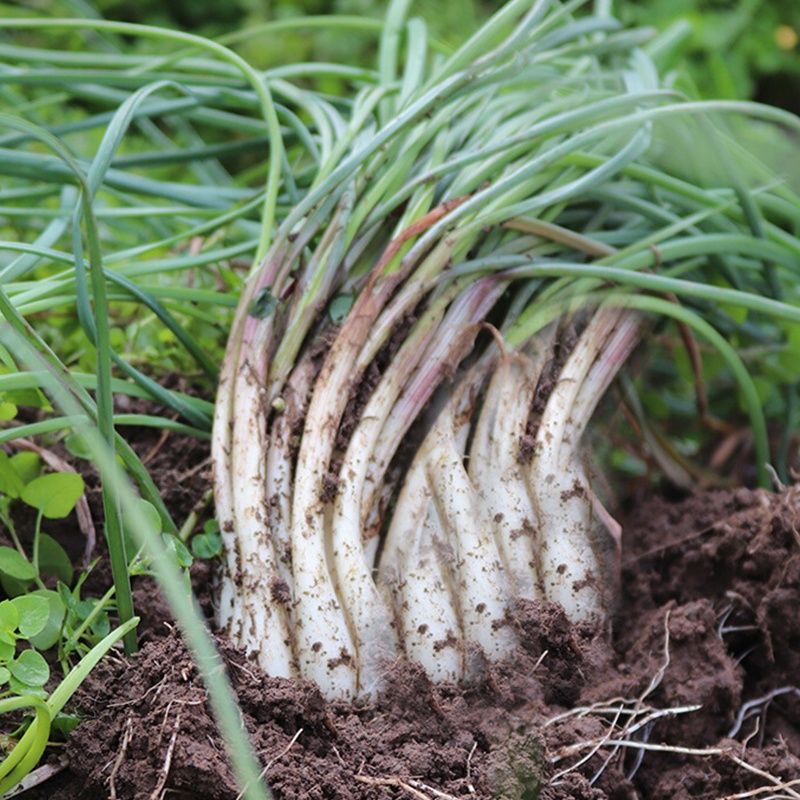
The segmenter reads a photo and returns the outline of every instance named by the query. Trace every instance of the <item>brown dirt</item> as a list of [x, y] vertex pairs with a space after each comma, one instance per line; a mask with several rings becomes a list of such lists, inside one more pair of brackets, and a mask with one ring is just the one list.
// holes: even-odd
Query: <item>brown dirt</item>
[[[706, 492], [675, 503], [656, 498], [643, 503], [626, 519], [621, 604], [610, 641], [570, 625], [559, 608], [524, 603], [510, 620], [520, 634], [520, 651], [504, 665], [484, 665], [480, 681], [472, 687], [431, 686], [419, 670], [400, 662], [390, 668], [386, 691], [372, 706], [325, 702], [312, 684], [266, 678], [246, 657], [219, 641], [248, 727], [277, 800], [308, 798], [468, 798], [624, 800], [712, 800], [800, 777], [800, 628], [800, 486], [778, 494], [747, 490]], [[238, 795], [197, 674], [162, 605], [153, 602], [153, 586], [140, 586], [145, 645], [136, 657], [107, 659], [89, 678], [75, 702], [85, 718], [62, 751], [68, 768], [24, 797], [63, 800], [165, 797], [232, 800]], [[207, 574], [200, 574], [196, 585], [208, 588]]]

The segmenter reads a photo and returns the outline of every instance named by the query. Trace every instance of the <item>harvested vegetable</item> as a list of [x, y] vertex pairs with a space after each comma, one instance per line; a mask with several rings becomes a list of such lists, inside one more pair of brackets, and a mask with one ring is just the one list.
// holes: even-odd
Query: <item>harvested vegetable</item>
[[463, 46], [447, 58], [429, 53], [423, 21], [405, 19], [406, 1], [391, 4], [380, 49], [380, 85], [361, 85], [349, 104], [324, 106], [336, 140], [310, 167], [316, 176], [281, 225], [241, 297], [222, 370], [214, 428], [216, 503], [226, 550], [217, 621], [273, 675], [309, 677], [330, 697], [364, 697], [379, 689], [384, 663], [404, 653], [439, 681], [470, 677], [474, 650], [502, 659], [515, 644], [506, 616], [518, 598], [557, 601], [572, 620], [603, 628], [613, 601], [621, 532], [596, 490], [582, 441], [591, 417], [612, 381], [658, 316], [674, 317], [718, 348], [743, 386], [762, 468], [768, 457], [761, 412], [739, 358], [692, 304], [719, 300], [797, 320], [797, 310], [770, 298], [772, 269], [797, 267], [797, 243], [772, 219], [786, 190], [754, 166], [758, 192], [726, 166], [715, 184], [699, 187], [683, 178], [670, 150], [670, 133], [685, 123], [702, 133], [695, 146], [723, 153], [734, 146], [721, 120], [733, 114], [798, 125], [788, 114], [749, 103], [691, 103], [660, 81], [645, 48], [653, 33], [626, 29], [604, 14], [575, 16], [583, 3], [512, 0]]

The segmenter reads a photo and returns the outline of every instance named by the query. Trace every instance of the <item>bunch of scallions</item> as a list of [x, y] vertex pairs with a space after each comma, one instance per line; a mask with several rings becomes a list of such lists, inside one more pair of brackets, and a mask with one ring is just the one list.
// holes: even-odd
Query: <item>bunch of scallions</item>
[[285, 217], [242, 293], [222, 369], [214, 423], [215, 497], [227, 555], [218, 596], [218, 623], [272, 675], [311, 678], [328, 697], [359, 698], [377, 691], [386, 662], [401, 655], [419, 663], [437, 682], [470, 678], [476, 652], [500, 660], [516, 645], [508, 614], [518, 600], [559, 602], [572, 622], [603, 628], [613, 601], [621, 529], [602, 503], [582, 437], [599, 402], [628, 357], [656, 326], [670, 320], [725, 359], [748, 407], [760, 474], [770, 458], [757, 392], [738, 355], [708, 319], [708, 308], [741, 307], [753, 314], [798, 320], [797, 310], [778, 296], [783, 272], [800, 269], [800, 242], [790, 233], [798, 198], [736, 142], [735, 125], [756, 121], [798, 129], [798, 119], [776, 109], [743, 102], [692, 102], [660, 81], [653, 61], [669, 43], [645, 30], [626, 30], [601, 7], [586, 13], [582, 1], [512, 0], [449, 57], [429, 52], [424, 22], [405, 18], [409, 2], [399, 0], [390, 5], [379, 52], [379, 83], [365, 85], [323, 123], [330, 135], [310, 185]]

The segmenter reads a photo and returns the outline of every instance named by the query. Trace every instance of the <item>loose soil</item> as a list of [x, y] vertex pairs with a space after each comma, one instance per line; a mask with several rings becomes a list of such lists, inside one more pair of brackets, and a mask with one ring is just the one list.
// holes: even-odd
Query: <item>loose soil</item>
[[[385, 691], [372, 705], [327, 703], [310, 683], [269, 678], [221, 638], [218, 642], [268, 781], [277, 800], [410, 798], [434, 800], [465, 798], [624, 800], [717, 800], [728, 797], [799, 797], [800, 765], [800, 486], [775, 494], [762, 491], [707, 491], [679, 500], [653, 498], [640, 502], [625, 521], [620, 605], [609, 637], [572, 627], [557, 607], [525, 603], [514, 610], [511, 621], [519, 633], [519, 651], [504, 664], [483, 664], [479, 681], [470, 687], [432, 686], [418, 669], [402, 662], [390, 666]], [[151, 582], [143, 579], [135, 589], [143, 619], [141, 652], [132, 658], [111, 655], [92, 674], [73, 703], [84, 719], [65, 746], [49, 758], [67, 765], [57, 776], [20, 796], [58, 800], [177, 798], [235, 800], [237, 791], [196, 670]], [[202, 448], [181, 456], [181, 442], [150, 440], [141, 447], [158, 447], [150, 463], [179, 519], [203, 495], [208, 485]], [[192, 569], [202, 603], [209, 607], [209, 567], [201, 563]]]

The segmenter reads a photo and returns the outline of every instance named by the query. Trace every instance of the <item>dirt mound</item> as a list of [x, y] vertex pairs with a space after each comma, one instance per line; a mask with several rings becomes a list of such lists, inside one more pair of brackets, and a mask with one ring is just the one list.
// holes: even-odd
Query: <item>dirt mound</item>
[[[624, 800], [718, 799], [750, 791], [752, 797], [798, 797], [800, 771], [800, 613], [800, 487], [777, 494], [745, 490], [702, 493], [675, 504], [657, 498], [640, 506], [626, 521], [621, 603], [611, 642], [570, 625], [559, 608], [524, 603], [512, 615], [522, 643], [516, 657], [500, 665], [483, 664], [481, 678], [473, 687], [431, 686], [418, 669], [400, 662], [390, 669], [386, 691], [373, 706], [326, 703], [312, 684], [267, 678], [241, 654], [220, 643], [250, 731], [276, 800], [300, 798], [468, 798]], [[67, 769], [26, 797], [74, 800], [110, 796], [118, 798], [183, 797], [233, 800], [237, 792], [195, 670], [178, 636], [163, 622], [151, 621], [147, 644], [135, 659], [106, 661], [92, 676], [77, 701], [86, 717], [66, 746]]]

